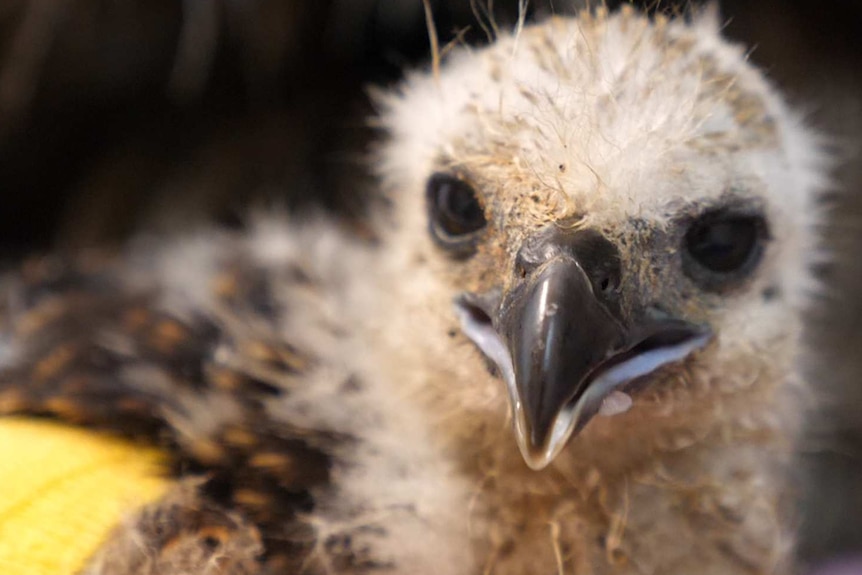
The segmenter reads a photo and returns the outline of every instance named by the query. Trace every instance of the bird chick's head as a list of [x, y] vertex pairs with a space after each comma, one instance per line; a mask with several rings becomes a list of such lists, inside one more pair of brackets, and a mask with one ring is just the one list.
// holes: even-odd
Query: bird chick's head
[[[453, 303], [445, 312], [477, 349], [476, 363], [489, 359], [509, 395], [517, 439], [523, 457], [532, 468], [545, 467], [595, 416], [621, 413], [645, 400], [643, 390], [671, 388], [684, 395], [704, 386], [710, 395], [696, 399], [699, 405], [720, 406], [719, 396], [770, 373], [775, 381], [789, 374], [799, 329], [799, 309], [806, 300], [815, 216], [815, 192], [823, 185], [821, 153], [815, 140], [736, 47], [719, 38], [717, 18], [704, 15], [689, 21], [654, 21], [626, 9], [617, 15], [583, 14], [578, 18], [554, 18], [499, 40], [485, 49], [456, 51], [438, 73], [411, 75], [398, 92], [385, 98], [383, 121], [390, 135], [379, 161], [381, 176], [397, 208], [391, 239], [428, 273], [423, 278]], [[445, 339], [446, 332], [427, 337]]]

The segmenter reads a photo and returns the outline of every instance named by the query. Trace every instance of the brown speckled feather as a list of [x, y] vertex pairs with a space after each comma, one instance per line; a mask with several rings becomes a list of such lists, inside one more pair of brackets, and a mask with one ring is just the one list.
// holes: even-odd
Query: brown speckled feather
[[[266, 563], [299, 564], [314, 537], [309, 527], [295, 518], [315, 507], [309, 488], [328, 482], [329, 461], [324, 448], [336, 438], [272, 421], [263, 406], [264, 400], [286, 394], [285, 378], [302, 385], [302, 376], [314, 359], [275, 337], [270, 320], [274, 312], [267, 275], [235, 260], [224, 265], [213, 278], [212, 291], [220, 316], [191, 313], [182, 317], [159, 305], [159, 286], [138, 287], [128, 280], [121, 261], [95, 253], [76, 258], [43, 258], [30, 260], [8, 281], [2, 330], [14, 341], [18, 356], [13, 366], [0, 372], [0, 413], [23, 413], [49, 416], [83, 426], [112, 430], [125, 436], [167, 448], [172, 455], [171, 474], [203, 478], [184, 485], [138, 516], [134, 532], [175, 559], [177, 572], [185, 572], [184, 561], [192, 561], [196, 551], [181, 560], [177, 550], [168, 552], [178, 537], [201, 542], [201, 553], [239, 546], [252, 553], [223, 573], [252, 573], [250, 560], [263, 549]], [[99, 558], [105, 573], [167, 573], [168, 559], [143, 568], [132, 555], [120, 560], [112, 556], [126, 548], [122, 528]], [[176, 533], [155, 535], [148, 526], [158, 517]], [[214, 409], [210, 414], [193, 413], [199, 409]]]

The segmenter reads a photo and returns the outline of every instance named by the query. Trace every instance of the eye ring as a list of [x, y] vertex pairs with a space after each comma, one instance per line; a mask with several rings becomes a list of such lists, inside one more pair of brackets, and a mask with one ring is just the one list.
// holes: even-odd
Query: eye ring
[[684, 273], [704, 290], [718, 292], [734, 287], [751, 275], [760, 263], [769, 235], [767, 223], [762, 214], [752, 213], [742, 213], [724, 209], [718, 209], [704, 213], [693, 221], [687, 229], [682, 240], [682, 263]]
[[429, 215], [429, 227], [432, 237], [438, 245], [450, 252], [455, 257], [467, 257], [475, 252], [477, 236], [487, 225], [483, 207], [476, 191], [470, 183], [452, 174], [444, 173], [435, 173], [429, 179], [426, 186], [426, 199]]

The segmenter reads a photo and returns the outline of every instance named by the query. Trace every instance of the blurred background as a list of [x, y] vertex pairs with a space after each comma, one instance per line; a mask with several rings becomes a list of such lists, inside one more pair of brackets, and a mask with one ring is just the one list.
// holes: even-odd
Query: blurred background
[[[364, 120], [372, 111], [364, 88], [393, 84], [405, 68], [425, 65], [429, 47], [423, 8], [419, 0], [0, 0], [0, 263], [9, 265], [28, 252], [118, 243], [139, 229], [166, 230], [209, 220], [240, 227], [249, 205], [321, 206], [348, 216], [361, 213], [371, 183], [363, 168], [363, 158], [374, 135]], [[722, 0], [720, 4], [728, 35], [752, 47], [751, 57], [829, 137], [841, 161], [835, 174], [837, 191], [825, 232], [835, 260], [819, 271], [830, 289], [811, 321], [811, 337], [820, 353], [810, 376], [826, 409], [811, 424], [799, 467], [811, 479], [804, 506], [802, 557], [813, 562], [862, 550], [862, 296], [862, 1], [852, 0]], [[487, 43], [487, 0], [431, 0], [441, 42]], [[577, 0], [531, 0], [529, 19], [574, 10]], [[517, 18], [517, 0], [491, 0], [495, 22], [507, 29]], [[646, 0], [635, 4], [670, 13], [692, 1]]]

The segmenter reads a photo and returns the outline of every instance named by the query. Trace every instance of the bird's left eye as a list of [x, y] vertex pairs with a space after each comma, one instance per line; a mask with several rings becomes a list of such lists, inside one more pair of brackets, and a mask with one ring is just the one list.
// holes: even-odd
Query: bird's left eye
[[763, 217], [758, 215], [736, 214], [720, 211], [704, 214], [690, 226], [684, 237], [684, 269], [689, 277], [706, 289], [719, 290], [746, 276], [755, 268], [761, 257], [764, 243], [768, 236], [766, 223]]
[[468, 255], [473, 248], [476, 233], [486, 226], [486, 220], [483, 208], [473, 187], [465, 181], [449, 174], [437, 173], [428, 180], [426, 194], [432, 235], [437, 243], [458, 255]]

